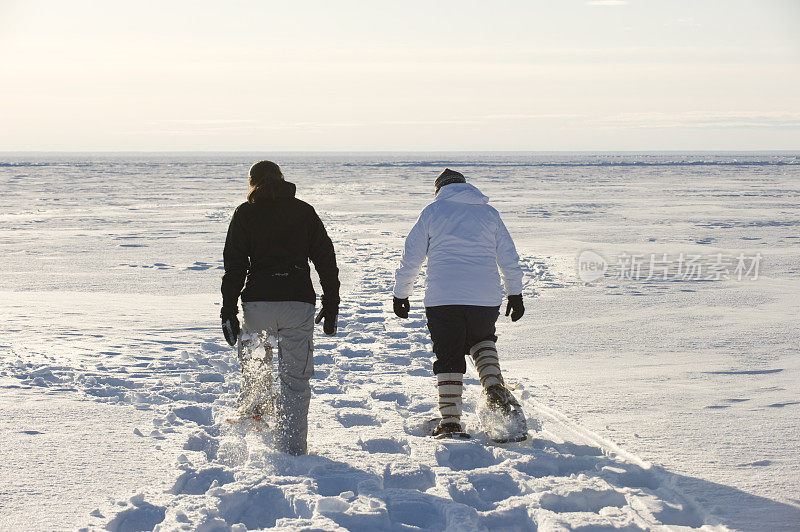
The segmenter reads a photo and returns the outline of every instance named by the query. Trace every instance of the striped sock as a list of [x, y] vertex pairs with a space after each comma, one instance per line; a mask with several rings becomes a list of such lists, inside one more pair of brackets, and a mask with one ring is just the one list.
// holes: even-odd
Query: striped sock
[[484, 341], [476, 344], [470, 348], [470, 353], [474, 360], [481, 384], [485, 388], [495, 384], [503, 384], [503, 380], [500, 369], [498, 356], [494, 341]]
[[437, 375], [438, 381], [439, 406], [440, 413], [442, 417], [442, 423], [460, 423], [462, 404], [463, 374], [459, 373], [440, 373]]

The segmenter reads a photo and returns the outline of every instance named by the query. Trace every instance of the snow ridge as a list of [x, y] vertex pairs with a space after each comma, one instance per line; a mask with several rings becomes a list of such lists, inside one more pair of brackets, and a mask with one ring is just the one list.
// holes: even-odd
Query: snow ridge
[[31, 362], [12, 365], [12, 374], [27, 384], [64, 390], [77, 389], [99, 401], [123, 403], [155, 412], [154, 427], [137, 429], [136, 436], [182, 446], [172, 477], [160, 485], [145, 486], [131, 497], [94, 510], [87, 517], [87, 529], [130, 530], [240, 530], [273, 528], [284, 530], [641, 530], [691, 528], [727, 530], [672, 486], [668, 474], [581, 427], [551, 407], [538, 402], [525, 377], [512, 376], [527, 413], [541, 422], [544, 428], [524, 443], [499, 445], [488, 441], [479, 428], [474, 413], [480, 384], [473, 372], [465, 376], [464, 420], [474, 439], [466, 441], [431, 440], [424, 432], [425, 423], [438, 412], [422, 303], [415, 299], [409, 321], [395, 320], [388, 305], [375, 296], [390, 293], [391, 273], [371, 258], [382, 252], [368, 246], [339, 245], [343, 264], [360, 272], [351, 294], [346, 292], [340, 318], [340, 333], [336, 338], [318, 337], [315, 350], [316, 370], [309, 424], [309, 456], [292, 457], [272, 451], [270, 429], [258, 432], [226, 423], [238, 388], [238, 364], [219, 334], [197, 346], [145, 359], [132, 372], [101, 367], [82, 372], [65, 366], [31, 366]]

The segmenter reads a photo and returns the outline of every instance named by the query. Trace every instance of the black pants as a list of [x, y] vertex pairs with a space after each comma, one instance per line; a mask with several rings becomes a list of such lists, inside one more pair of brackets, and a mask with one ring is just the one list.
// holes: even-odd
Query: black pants
[[426, 307], [427, 324], [433, 344], [433, 350], [436, 356], [436, 360], [433, 365], [434, 374], [445, 373], [466, 373], [465, 357], [472, 346], [482, 341], [492, 340], [496, 342], [495, 327], [496, 321], [499, 315], [499, 306], [492, 307], [465, 305], [446, 305], [440, 306]]

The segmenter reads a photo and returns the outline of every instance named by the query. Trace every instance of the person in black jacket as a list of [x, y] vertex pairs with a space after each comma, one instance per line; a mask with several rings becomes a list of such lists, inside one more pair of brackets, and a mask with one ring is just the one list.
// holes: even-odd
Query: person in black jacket
[[[336, 333], [339, 302], [338, 270], [333, 244], [313, 207], [295, 197], [296, 185], [285, 181], [279, 165], [269, 161], [261, 161], [251, 167], [249, 173], [250, 190], [247, 201], [235, 209], [228, 231], [223, 254], [225, 271], [221, 288], [223, 299], [221, 314], [224, 335], [230, 345], [237, 345], [243, 376], [242, 388], [237, 401], [239, 416], [260, 420], [263, 414], [275, 414], [277, 427], [274, 439], [279, 450], [292, 454], [305, 454], [307, 449], [307, 417], [311, 393], [308, 381], [313, 374], [313, 324], [324, 320], [323, 331], [332, 337]], [[315, 294], [310, 275], [309, 259], [318, 272], [323, 292], [321, 311], [314, 321]], [[272, 395], [272, 347], [278, 347], [280, 394]], [[237, 303], [242, 296], [243, 323], [240, 331]]]

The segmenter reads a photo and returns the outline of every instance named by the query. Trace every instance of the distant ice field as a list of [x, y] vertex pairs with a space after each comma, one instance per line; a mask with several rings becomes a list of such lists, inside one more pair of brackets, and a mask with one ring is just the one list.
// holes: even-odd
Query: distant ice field
[[[501, 315], [498, 346], [507, 381], [521, 383], [536, 399], [631, 453], [673, 472], [678, 486], [731, 528], [748, 530], [791, 527], [787, 516], [800, 516], [800, 215], [800, 153], [462, 153], [308, 154], [286, 153], [218, 154], [0, 154], [0, 309], [5, 327], [0, 343], [0, 403], [12, 405], [14, 393], [46, 392], [54, 400], [74, 392], [75, 382], [58, 382], [54, 373], [36, 373], [36, 367], [100, 367], [119, 377], [144, 372], [145, 353], [158, 350], [160, 358], [214, 338], [218, 324], [223, 245], [230, 214], [247, 197], [247, 168], [258, 159], [274, 159], [297, 188], [297, 196], [315, 206], [340, 253], [343, 299], [354, 305], [374, 304], [383, 311], [366, 322], [385, 321], [389, 333], [398, 327], [391, 313], [391, 273], [397, 265], [404, 238], [422, 208], [434, 198], [433, 180], [445, 166], [459, 171], [491, 198], [516, 241], [525, 274], [525, 317], [514, 325]], [[588, 283], [580, 275], [579, 255], [588, 250], [605, 259], [607, 274]], [[739, 257], [759, 267], [738, 279], [735, 270]], [[419, 313], [424, 287], [421, 276], [411, 306]], [[703, 266], [702, 275], [685, 274], [690, 256]], [[718, 279], [710, 265], [721, 257], [730, 262]], [[643, 270], [624, 272], [630, 256], [638, 256]], [[669, 263], [666, 268], [648, 276], [650, 259]], [[6, 435], [10, 443], [21, 445], [35, 434]], [[324, 358], [336, 344], [326, 339], [315, 354]], [[89, 506], [76, 508], [75, 526], [93, 507]], [[364, 269], [374, 271], [375, 282], [364, 286]], [[412, 359], [430, 359], [416, 343]]]

